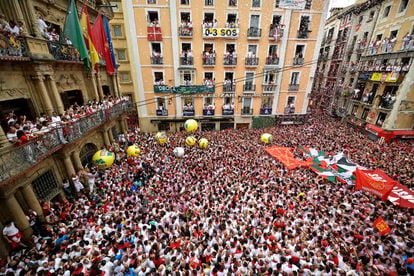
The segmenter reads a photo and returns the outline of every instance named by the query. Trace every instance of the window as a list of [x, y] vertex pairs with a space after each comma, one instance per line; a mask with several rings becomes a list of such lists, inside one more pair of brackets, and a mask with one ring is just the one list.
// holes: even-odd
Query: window
[[190, 5], [190, 0], [180, 0], [180, 4], [183, 5]]
[[183, 85], [193, 85], [195, 82], [195, 74], [193, 70], [181, 70], [180, 73], [180, 84]]
[[252, 56], [257, 54], [257, 45], [248, 45], [248, 56]]
[[163, 76], [163, 72], [154, 72], [154, 84], [157, 85], [165, 85], [165, 84]]
[[372, 21], [375, 15], [375, 11], [371, 11], [369, 15], [369, 17], [367, 21], [368, 22]]
[[[310, 17], [308, 16], [301, 16], [300, 24], [298, 34], [298, 38], [308, 38], [309, 29], [310, 21]], [[340, 37], [339, 34], [338, 37]]]
[[273, 57], [277, 57], [277, 45], [269, 45], [269, 47], [268, 56]]
[[120, 83], [126, 83], [131, 82], [131, 77], [129, 72], [119, 72], [119, 75]]
[[378, 119], [377, 117], [376, 125], [382, 127], [383, 124], [387, 116], [387, 113], [379, 112]]
[[161, 45], [160, 43], [151, 43], [152, 56], [162, 56]]
[[376, 39], [378, 41], [382, 39], [382, 34], [377, 34]]
[[253, 90], [254, 78], [254, 72], [247, 72], [245, 76], [245, 85], [244, 90], [247, 91], [253, 91], [254, 89]]
[[253, 28], [258, 29], [260, 24], [260, 15], [251, 15], [250, 20], [250, 28]]
[[268, 85], [272, 85], [275, 84], [276, 80], [276, 75], [274, 71], [272, 70], [270, 71], [266, 71], [264, 74], [264, 84]]
[[147, 0], [147, 4], [156, 4], [157, 3], [156, 0]]
[[149, 24], [158, 25], [159, 23], [159, 19], [158, 12], [156, 11], [148, 11], [147, 18], [147, 23]]
[[400, 13], [406, 10], [409, 0], [401, 0], [401, 2], [399, 8], [398, 13]]
[[290, 84], [296, 85], [297, 83], [298, 85], [299, 77], [299, 72], [292, 72], [291, 77]]
[[57, 194], [58, 194], [59, 190], [58, 186], [58, 182], [54, 173], [53, 170], [49, 170], [43, 174], [35, 179], [32, 183], [33, 190], [36, 195], [39, 199], [45, 200], [49, 200]]
[[368, 107], [367, 109], [366, 107], [363, 111], [361, 118], [361, 119], [365, 120], [367, 118], [369, 111]]
[[116, 37], [123, 37], [122, 26], [120, 25], [113, 25], [113, 36]]
[[295, 112], [295, 97], [293, 96], [289, 96], [287, 100], [287, 103], [285, 109], [285, 114], [291, 114]]
[[311, 9], [312, 1], [313, 0], [306, 0], [305, 7], [306, 11], [307, 10]]
[[394, 30], [390, 32], [390, 38], [388, 39], [393, 40], [391, 39], [397, 38], [398, 32], [398, 30]]
[[390, 12], [391, 6], [388, 6], [384, 8], [383, 17], [384, 18], [388, 17], [388, 16]]
[[166, 110], [167, 106], [166, 107], [166, 102], [165, 98], [157, 98], [157, 109], [160, 110]]
[[280, 25], [281, 23], [281, 16], [279, 15], [273, 15], [272, 21], [272, 25], [275, 26]]
[[205, 72], [204, 75], [204, 79], [209, 80], [213, 80], [214, 79], [213, 76], [213, 72]]
[[214, 19], [214, 13], [204, 13], [204, 22], [205, 26], [212, 27], [218, 27], [213, 25]]
[[237, 5], [237, 0], [228, 0], [228, 5], [232, 7], [236, 7]]
[[[238, 23], [237, 14], [228, 14], [227, 17], [227, 24], [231, 25], [227, 27], [237, 27], [234, 25]], [[235, 26], [232, 26], [233, 25]]]
[[204, 4], [205, 2], [205, 6], [214, 6], [214, 0], [205, 0]]
[[116, 53], [118, 61], [127, 61], [127, 57], [126, 50], [124, 49], [116, 49]]
[[260, 0], [252, 0], [252, 7], [255, 8], [259, 8], [261, 3], [260, 4]]
[[279, 8], [280, 2], [280, 0], [276, 0], [275, 3], [275, 7], [278, 8]]

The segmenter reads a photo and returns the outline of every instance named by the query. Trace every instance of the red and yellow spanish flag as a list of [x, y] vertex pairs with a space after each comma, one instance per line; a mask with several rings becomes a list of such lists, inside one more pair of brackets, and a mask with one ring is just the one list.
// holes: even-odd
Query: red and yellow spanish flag
[[100, 62], [99, 61], [99, 56], [94, 45], [92, 41], [91, 34], [91, 28], [88, 14], [87, 7], [85, 4], [82, 9], [80, 20], [80, 24], [82, 29], [83, 34], [86, 45], [89, 51], [90, 59], [92, 64], [92, 68], [95, 69], [95, 65]]
[[374, 226], [379, 232], [381, 236], [386, 235], [390, 233], [391, 231], [391, 229], [384, 219], [382, 217], [378, 217], [374, 222]]

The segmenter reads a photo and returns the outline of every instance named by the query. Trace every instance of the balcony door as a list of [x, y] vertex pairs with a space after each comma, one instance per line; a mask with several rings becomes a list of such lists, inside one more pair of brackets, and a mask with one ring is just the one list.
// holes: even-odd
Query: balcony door
[[80, 106], [84, 104], [84, 102], [81, 90], [72, 90], [68, 91], [65, 91], [60, 94], [65, 109], [68, 109], [71, 105], [75, 105], [76, 104]]
[[243, 108], [242, 113], [245, 114], [250, 114], [250, 112], [252, 104], [252, 98], [248, 97], [244, 97], [246, 98], [243, 98]]

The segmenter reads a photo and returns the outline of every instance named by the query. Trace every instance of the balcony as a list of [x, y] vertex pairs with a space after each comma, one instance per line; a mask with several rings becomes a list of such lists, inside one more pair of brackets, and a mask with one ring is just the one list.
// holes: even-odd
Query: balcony
[[278, 40], [282, 38], [284, 34], [284, 28], [277, 24], [272, 24], [270, 25], [269, 34], [269, 39]]
[[278, 65], [279, 63], [279, 58], [277, 57], [268, 56], [266, 59], [266, 65]]
[[260, 111], [260, 115], [272, 115], [272, 108], [261, 108]]
[[289, 86], [288, 90], [291, 91], [298, 91], [299, 89], [299, 84], [289, 84]]
[[214, 116], [215, 114], [215, 112], [214, 107], [212, 108], [204, 108], [203, 111], [203, 116]]
[[161, 56], [152, 56], [151, 58], [150, 56], [151, 64], [154, 65], [163, 65], [163, 57]]
[[293, 65], [303, 65], [304, 63], [304, 58], [296, 57], [293, 59]]
[[168, 110], [164, 109], [157, 109], [156, 111], [156, 115], [159, 116], [168, 116]]
[[224, 66], [236, 66], [237, 64], [237, 57], [231, 56], [224, 56], [223, 63]]
[[183, 110], [183, 116], [194, 116], [195, 114], [194, 108], [192, 107], [184, 107]]
[[223, 86], [223, 92], [230, 93], [234, 93], [236, 89], [236, 84], [234, 83], [230, 83], [228, 84], [224, 83]]
[[263, 92], [275, 92], [276, 90], [277, 85], [273, 84], [262, 84], [263, 90]]
[[62, 125], [62, 127], [52, 129], [30, 140], [25, 144], [18, 147], [10, 147], [2, 149], [0, 156], [0, 181], [6, 180], [23, 172], [67, 145], [86, 135], [91, 131], [104, 124], [118, 117], [122, 114], [129, 111], [133, 108], [132, 102], [128, 101], [123, 101], [113, 105], [111, 109], [102, 109], [94, 113], [67, 124]]
[[203, 66], [207, 67], [210, 66], [215, 66], [216, 64], [216, 58], [215, 54], [210, 54], [208, 55], [204, 54], [202, 58], [203, 62]]
[[298, 30], [297, 37], [297, 38], [302, 39], [307, 39], [309, 37], [309, 33], [310, 31], [306, 29], [302, 30]]
[[162, 41], [162, 36], [161, 27], [159, 26], [147, 26], [147, 37], [148, 41]]
[[193, 28], [188, 26], [180, 26], [178, 32], [180, 37], [185, 38], [187, 37], [190, 38], [193, 36]]
[[181, 57], [180, 60], [180, 65], [183, 66], [193, 66], [194, 61], [193, 57], [186, 56], [188, 57]]
[[61, 43], [58, 42], [48, 41], [48, 46], [50, 54], [51, 53], [55, 60], [74, 61], [81, 61], [79, 52], [78, 51], [74, 46]]
[[262, 29], [261, 28], [253, 27], [249, 27], [247, 31], [247, 35], [248, 39], [259, 39], [261, 36]]
[[222, 115], [225, 116], [230, 116], [234, 115], [234, 108], [230, 107], [223, 107], [222, 110]]
[[243, 91], [246, 92], [252, 92], [256, 91], [256, 85], [252, 83], [245, 83], [243, 86]]
[[241, 115], [252, 115], [253, 113], [253, 109], [249, 107], [243, 107], [241, 110]]
[[11, 59], [16, 60], [30, 60], [28, 53], [28, 48], [26, 42], [26, 40], [22, 37], [13, 36], [7, 37], [1, 34], [0, 35], [0, 60], [6, 59], [9, 60]]
[[258, 66], [259, 62], [259, 58], [255, 57], [246, 57], [245, 60], [245, 66], [250, 67], [254, 67]]

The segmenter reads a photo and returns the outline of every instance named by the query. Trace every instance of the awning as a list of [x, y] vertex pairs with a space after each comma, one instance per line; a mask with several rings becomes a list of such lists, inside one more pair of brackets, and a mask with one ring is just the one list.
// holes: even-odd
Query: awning
[[365, 129], [373, 134], [374, 134], [378, 136], [384, 132], [384, 130], [382, 128], [371, 124], [367, 124], [365, 128]]
[[392, 132], [393, 136], [399, 136], [401, 138], [414, 138], [414, 130], [395, 130], [393, 131]]

